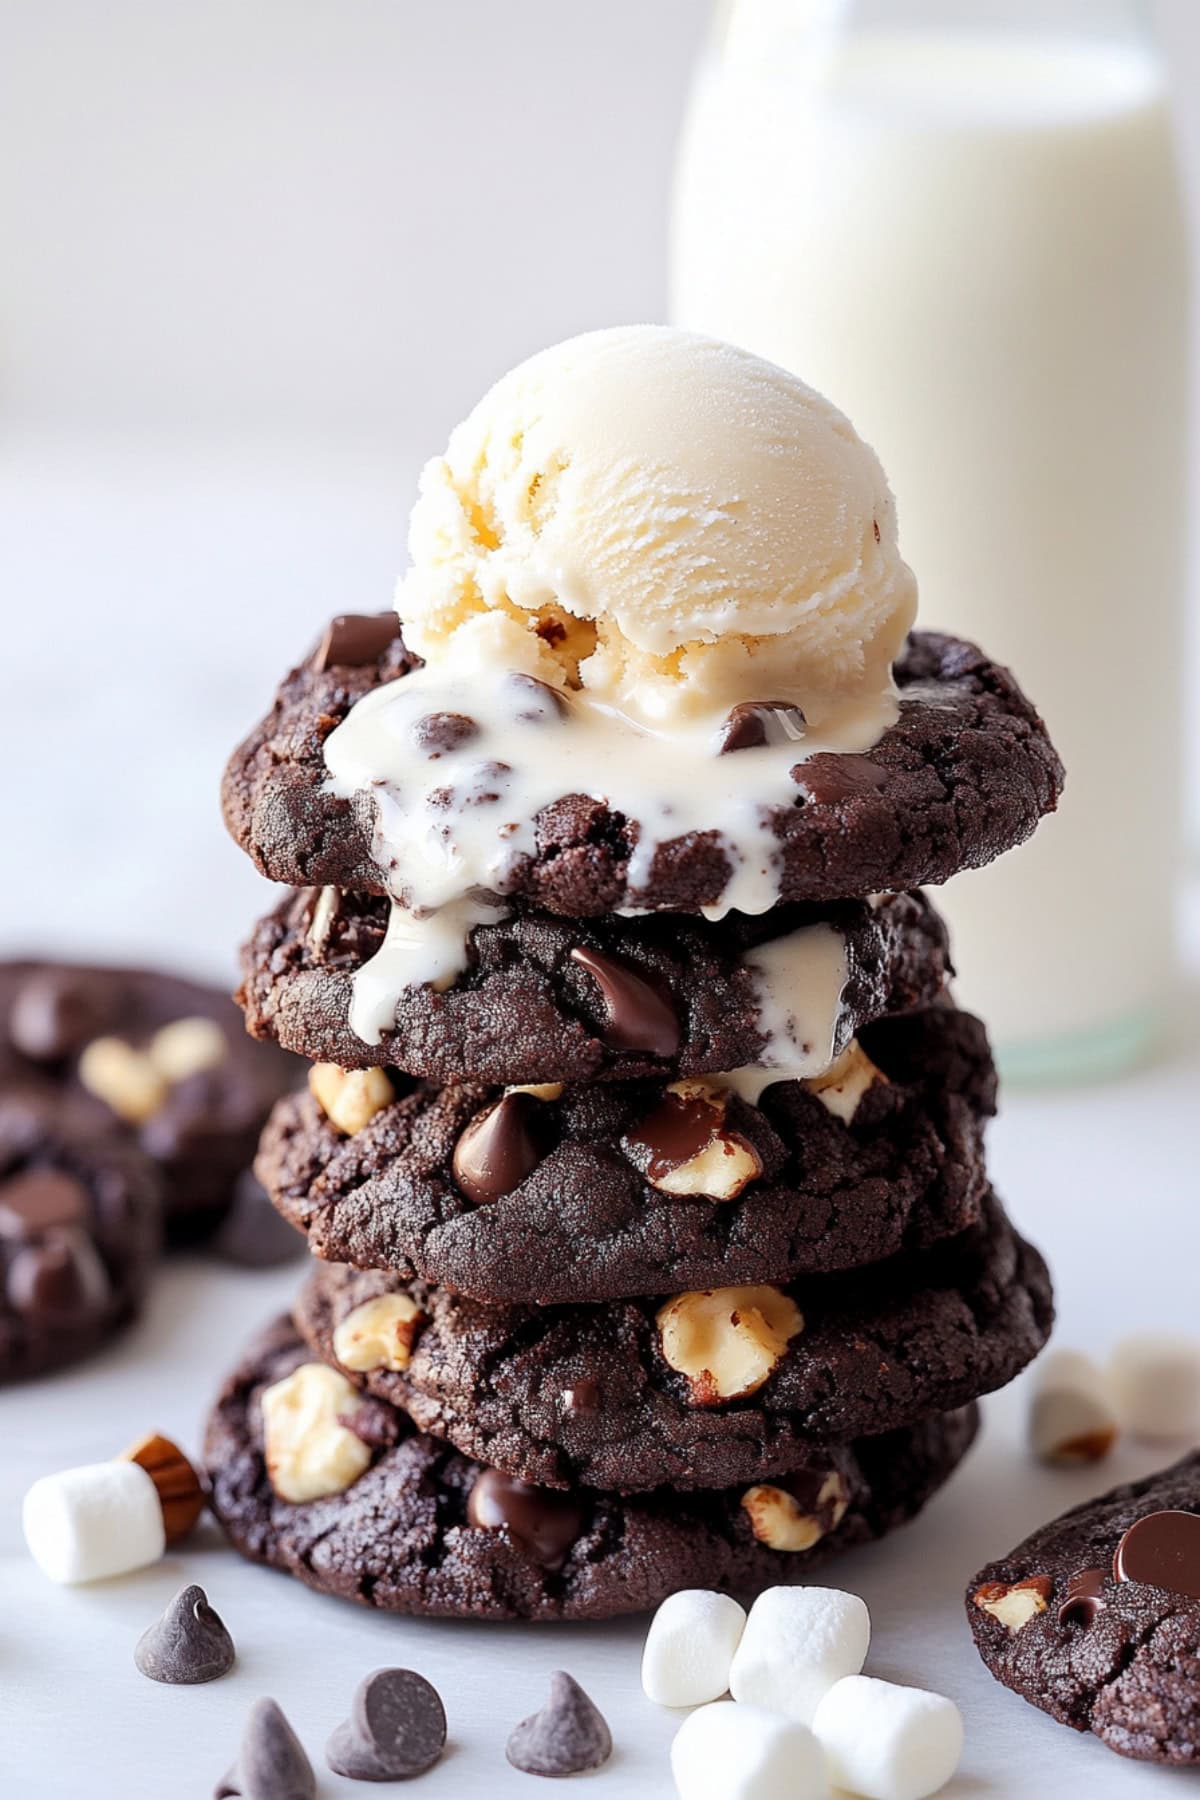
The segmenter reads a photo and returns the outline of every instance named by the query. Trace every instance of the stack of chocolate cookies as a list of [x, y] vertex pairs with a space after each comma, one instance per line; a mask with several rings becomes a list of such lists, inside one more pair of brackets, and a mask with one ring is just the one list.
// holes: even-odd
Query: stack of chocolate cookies
[[[251, 1032], [312, 1060], [309, 1091], [279, 1101], [261, 1141], [256, 1173], [318, 1259], [289, 1317], [260, 1336], [224, 1388], [207, 1430], [206, 1461], [214, 1508], [237, 1548], [322, 1590], [402, 1612], [501, 1618], [600, 1617], [649, 1608], [681, 1586], [755, 1592], [908, 1520], [949, 1476], [973, 1440], [977, 1397], [1009, 1381], [1045, 1343], [1053, 1310], [1045, 1264], [1015, 1232], [987, 1181], [983, 1140], [996, 1083], [983, 1026], [953, 1005], [945, 928], [919, 887], [986, 861], [1023, 838], [1056, 802], [1062, 771], [1038, 717], [1008, 674], [954, 639], [914, 633], [896, 667], [897, 716], [868, 754], [814, 753], [792, 768], [793, 803], [773, 817], [779, 899], [766, 911], [712, 915], [728, 877], [718, 833], [681, 833], [632, 870], [641, 824], [593, 796], [568, 793], [511, 828], [533, 836], [499, 891], [471, 894], [459, 954], [436, 975], [380, 986], [430, 919], [406, 909], [406, 845], [379, 827], [390, 798], [385, 781], [347, 794], [329, 777], [328, 740], [364, 701], [402, 696], [419, 665], [392, 615], [337, 618], [230, 763], [223, 792], [230, 829], [265, 874], [292, 887], [246, 945], [241, 1000]], [[451, 801], [478, 721], [442, 711], [417, 719], [411, 756], [443, 763]], [[778, 705], [739, 707], [701, 781], [777, 738]], [[520, 712], [551, 758], [570, 723], [559, 700]]]

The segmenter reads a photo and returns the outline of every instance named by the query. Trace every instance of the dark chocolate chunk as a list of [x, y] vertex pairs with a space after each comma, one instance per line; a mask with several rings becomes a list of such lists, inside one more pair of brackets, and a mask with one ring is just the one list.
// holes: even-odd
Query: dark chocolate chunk
[[545, 1569], [553, 1571], [563, 1565], [583, 1526], [584, 1508], [571, 1494], [546, 1490], [488, 1467], [482, 1471], [471, 1489], [467, 1509], [468, 1522], [482, 1529], [497, 1531], [506, 1527], [515, 1541]]
[[861, 796], [879, 793], [888, 781], [888, 771], [862, 754], [820, 753], [800, 765], [796, 778], [799, 791], [808, 803], [824, 807]]
[[246, 1268], [259, 1269], [278, 1266], [301, 1257], [306, 1250], [303, 1235], [287, 1223], [272, 1205], [265, 1190], [248, 1169], [238, 1178], [229, 1211], [211, 1242], [212, 1251], [222, 1260]]
[[304, 1749], [284, 1714], [274, 1700], [262, 1697], [251, 1708], [244, 1731], [237, 1761], [214, 1790], [214, 1800], [315, 1800], [317, 1791], [315, 1775]]
[[225, 1624], [208, 1602], [204, 1589], [197, 1585], [187, 1585], [174, 1596], [160, 1618], [143, 1633], [134, 1650], [134, 1662], [140, 1672], [155, 1682], [176, 1685], [194, 1685], [217, 1679], [231, 1669], [235, 1660], [234, 1644]]
[[455, 1145], [452, 1161], [453, 1177], [462, 1191], [477, 1204], [489, 1204], [514, 1191], [539, 1164], [552, 1144], [545, 1103], [528, 1093], [508, 1093], [470, 1122]]
[[1104, 1568], [1083, 1568], [1070, 1577], [1065, 1595], [1058, 1607], [1058, 1620], [1061, 1625], [1071, 1624], [1090, 1625], [1104, 1605], [1103, 1592], [1106, 1575]]
[[1114, 1553], [1113, 1572], [1117, 1581], [1140, 1582], [1193, 1598], [1200, 1598], [1200, 1515], [1180, 1510], [1167, 1510], [1150, 1513], [1130, 1526], [1123, 1535]]
[[805, 715], [800, 707], [786, 701], [758, 701], [740, 703], [732, 708], [721, 727], [717, 742], [717, 754], [726, 754], [740, 750], [802, 740], [805, 734]]
[[314, 672], [321, 673], [333, 667], [361, 667], [376, 661], [400, 633], [399, 616], [394, 611], [380, 614], [346, 614], [334, 616], [326, 630], [311, 663]]
[[505, 688], [516, 697], [517, 707], [514, 716], [519, 723], [542, 724], [565, 715], [569, 709], [565, 695], [540, 679], [527, 674], [514, 672], [505, 677]]
[[412, 736], [417, 748], [432, 761], [456, 749], [478, 735], [479, 727], [475, 721], [462, 714], [442, 712], [427, 714], [417, 720], [412, 729]]
[[505, 1751], [510, 1764], [522, 1772], [549, 1777], [567, 1776], [603, 1766], [612, 1754], [612, 1739], [608, 1724], [589, 1697], [570, 1675], [561, 1670], [551, 1673], [549, 1698], [541, 1710], [522, 1721], [511, 1734]]
[[365, 1396], [347, 1412], [338, 1414], [338, 1422], [372, 1448], [381, 1449], [392, 1447], [397, 1441], [398, 1426], [396, 1409], [371, 1396]]
[[91, 1209], [87, 1190], [78, 1179], [52, 1166], [25, 1170], [0, 1185], [0, 1236], [11, 1238], [35, 1237], [53, 1228], [80, 1225], [88, 1219]]
[[407, 1779], [425, 1773], [439, 1758], [445, 1745], [447, 1729], [444, 1706], [436, 1690], [422, 1675], [409, 1669], [391, 1668], [376, 1670], [362, 1681], [355, 1693], [350, 1717], [333, 1732], [326, 1749], [326, 1759], [333, 1772], [355, 1780], [388, 1781]]
[[644, 1051], [662, 1057], [673, 1057], [678, 1050], [681, 1036], [679, 1020], [671, 1002], [640, 974], [615, 960], [587, 947], [577, 946], [571, 952], [571, 958], [594, 977], [600, 988], [607, 1014], [606, 1041], [614, 1048]]
[[48, 1232], [40, 1241], [21, 1248], [9, 1263], [6, 1287], [8, 1301], [17, 1312], [48, 1327], [57, 1324], [68, 1325], [102, 1315], [111, 1301], [111, 1284], [107, 1270], [91, 1239], [81, 1230], [71, 1227]]

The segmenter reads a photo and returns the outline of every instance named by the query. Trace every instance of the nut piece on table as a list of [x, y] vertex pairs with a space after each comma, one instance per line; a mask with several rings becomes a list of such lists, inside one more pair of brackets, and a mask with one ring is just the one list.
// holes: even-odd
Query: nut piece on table
[[203, 1016], [188, 1016], [176, 1020], [159, 1030], [150, 1042], [146, 1053], [151, 1064], [168, 1084], [178, 1083], [194, 1075], [207, 1072], [218, 1067], [227, 1059], [228, 1045], [224, 1032], [214, 1020]]
[[726, 1125], [729, 1093], [712, 1083], [694, 1078], [668, 1084], [658, 1105], [629, 1136], [630, 1145], [649, 1154], [645, 1177], [651, 1186], [667, 1194], [725, 1201], [734, 1199], [762, 1173], [762, 1162], [752, 1144], [740, 1133]]
[[862, 1098], [875, 1084], [888, 1085], [888, 1079], [863, 1051], [857, 1039], [853, 1039], [830, 1067], [821, 1074], [806, 1080], [803, 1085], [818, 1098], [827, 1109], [847, 1125], [852, 1122]]
[[805, 1552], [838, 1526], [848, 1509], [851, 1494], [840, 1471], [832, 1471], [817, 1483], [814, 1477], [813, 1493], [800, 1496], [778, 1485], [758, 1484], [748, 1489], [741, 1499], [741, 1507], [747, 1514], [755, 1537], [770, 1548], [782, 1552]]
[[333, 1338], [334, 1355], [343, 1366], [356, 1372], [384, 1369], [400, 1372], [409, 1364], [414, 1343], [425, 1318], [409, 1294], [397, 1292], [378, 1295], [355, 1308], [337, 1325]]
[[1102, 1370], [1081, 1353], [1062, 1349], [1043, 1358], [1038, 1363], [1028, 1422], [1028, 1436], [1031, 1453], [1042, 1463], [1059, 1466], [1073, 1466], [1100, 1461], [1111, 1450], [1119, 1427], [1111, 1391]]
[[793, 1338], [803, 1330], [803, 1317], [790, 1297], [775, 1286], [751, 1285], [690, 1292], [669, 1299], [657, 1313], [662, 1353], [669, 1366], [689, 1378], [692, 1404], [706, 1405], [751, 1394], [767, 1381]]
[[359, 1402], [358, 1392], [344, 1376], [322, 1363], [306, 1363], [262, 1392], [265, 1466], [272, 1485], [279, 1497], [297, 1504], [346, 1491], [365, 1471], [373, 1458], [371, 1448], [341, 1422], [340, 1414], [352, 1412]]
[[386, 1071], [379, 1066], [361, 1070], [346, 1070], [333, 1063], [316, 1063], [310, 1068], [308, 1078], [309, 1089], [332, 1124], [345, 1135], [352, 1136], [364, 1128], [376, 1114], [392, 1103], [395, 1095]]
[[995, 1618], [1014, 1635], [1034, 1617], [1046, 1611], [1053, 1584], [1051, 1578], [1046, 1576], [1035, 1576], [1013, 1584], [994, 1582], [985, 1583], [974, 1592], [973, 1599], [975, 1605]]
[[121, 1038], [108, 1036], [94, 1039], [83, 1049], [77, 1072], [82, 1085], [121, 1119], [131, 1125], [143, 1125], [160, 1110], [167, 1097], [169, 1083], [151, 1059]]
[[171, 1440], [161, 1434], [152, 1432], [141, 1437], [122, 1453], [120, 1460], [136, 1463], [149, 1475], [156, 1489], [162, 1509], [166, 1545], [173, 1545], [186, 1537], [196, 1524], [204, 1508], [205, 1500], [198, 1475], [183, 1451]]

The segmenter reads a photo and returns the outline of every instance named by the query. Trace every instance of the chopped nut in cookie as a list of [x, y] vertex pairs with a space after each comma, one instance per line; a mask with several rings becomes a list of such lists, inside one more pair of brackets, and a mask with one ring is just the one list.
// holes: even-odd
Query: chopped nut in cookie
[[820, 1075], [807, 1079], [803, 1085], [818, 1098], [827, 1109], [846, 1124], [852, 1123], [862, 1097], [876, 1084], [887, 1085], [888, 1079], [863, 1051], [857, 1039], [853, 1039], [837, 1059]]
[[123, 1039], [107, 1036], [94, 1039], [83, 1049], [78, 1068], [79, 1078], [84, 1087], [128, 1124], [143, 1125], [160, 1110], [167, 1097], [169, 1083], [148, 1055], [137, 1050]]
[[767, 1382], [791, 1340], [803, 1330], [803, 1318], [791, 1297], [770, 1284], [732, 1287], [686, 1293], [668, 1300], [657, 1314], [662, 1353], [668, 1364], [690, 1380], [692, 1404], [705, 1405], [750, 1394]]
[[1023, 1628], [1032, 1618], [1046, 1611], [1053, 1584], [1049, 1576], [1035, 1576], [1013, 1584], [989, 1582], [977, 1589], [973, 1597], [975, 1605], [995, 1618], [1014, 1634]]
[[397, 1292], [378, 1295], [355, 1308], [337, 1325], [333, 1338], [333, 1351], [340, 1364], [356, 1372], [384, 1369], [400, 1372], [409, 1365], [413, 1346], [425, 1318], [409, 1294]]
[[755, 1537], [770, 1548], [783, 1552], [803, 1552], [809, 1550], [840, 1523], [849, 1506], [850, 1492], [844, 1477], [837, 1471], [831, 1471], [823, 1479], [813, 1482], [811, 1490], [798, 1495], [781, 1486], [761, 1484], [750, 1487], [742, 1497], [741, 1506], [748, 1516]]
[[227, 1058], [228, 1046], [225, 1034], [215, 1020], [202, 1016], [179, 1018], [156, 1032], [149, 1045], [146, 1054], [154, 1067], [167, 1083], [174, 1084], [219, 1067]]
[[261, 1397], [265, 1463], [271, 1484], [280, 1497], [294, 1503], [302, 1503], [345, 1491], [365, 1472], [372, 1459], [371, 1448], [341, 1422], [341, 1414], [352, 1414], [360, 1402], [360, 1395], [346, 1377], [322, 1363], [302, 1363], [291, 1374], [264, 1390]]
[[355, 1135], [396, 1098], [385, 1069], [378, 1066], [362, 1070], [346, 1070], [333, 1063], [317, 1063], [310, 1068], [308, 1079], [309, 1089], [334, 1127], [348, 1136]]
[[752, 1144], [741, 1134], [727, 1125], [728, 1092], [710, 1082], [693, 1079], [669, 1083], [658, 1105], [627, 1139], [630, 1149], [646, 1158], [646, 1180], [661, 1192], [682, 1196], [701, 1196], [721, 1201], [735, 1199], [762, 1171], [762, 1162]]

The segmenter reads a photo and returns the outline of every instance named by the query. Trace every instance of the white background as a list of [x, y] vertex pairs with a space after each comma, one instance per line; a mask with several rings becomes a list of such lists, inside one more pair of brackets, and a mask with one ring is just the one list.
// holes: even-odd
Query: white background
[[[592, 325], [661, 316], [669, 163], [692, 54], [708, 10], [692, 0], [106, 0], [0, 0], [0, 604], [3, 608], [0, 946], [176, 958], [221, 980], [266, 891], [223, 836], [214, 799], [223, 756], [330, 611], [387, 605], [417, 466], [495, 373], [542, 343]], [[296, 1274], [238, 1278], [193, 1262], [167, 1272], [140, 1331], [85, 1371], [0, 1399], [0, 1794], [135, 1800], [210, 1793], [252, 1698], [273, 1691], [316, 1751], [362, 1673], [381, 1661], [413, 1662], [442, 1686], [458, 1748], [427, 1789], [451, 1797], [528, 1789], [502, 1765], [503, 1738], [560, 1662], [591, 1686], [612, 1720], [621, 1754], [598, 1790], [616, 1799], [660, 1793], [671, 1723], [638, 1697], [637, 1627], [508, 1632], [374, 1620], [314, 1598], [208, 1547], [128, 1583], [71, 1595], [48, 1590], [20, 1554], [16, 1501], [36, 1472], [109, 1452], [152, 1424], [196, 1442], [200, 1414], [240, 1334], [285, 1297]], [[998, 1182], [1056, 1267], [1065, 1339], [1104, 1348], [1126, 1328], [1195, 1319], [1195, 994], [1187, 994], [1178, 1057], [1106, 1091], [1012, 1101], [997, 1131]], [[1053, 1726], [990, 1683], [968, 1646], [958, 1592], [975, 1567], [1087, 1488], [1089, 1479], [1035, 1475], [1018, 1451], [1021, 1396], [997, 1401], [988, 1438], [949, 1495], [908, 1536], [847, 1562], [838, 1576], [875, 1604], [879, 1669], [954, 1692], [968, 1715], [968, 1767], [953, 1792], [973, 1797], [1168, 1794], [1179, 1781], [1128, 1766]], [[237, 1675], [205, 1691], [154, 1690], [132, 1672], [131, 1642], [185, 1573], [208, 1582], [244, 1653]], [[1200, 7], [1177, 0], [1158, 9], [1170, 46], [1189, 169], [1200, 170]], [[1127, 1447], [1118, 1469], [1150, 1466], [1156, 1453]]]

